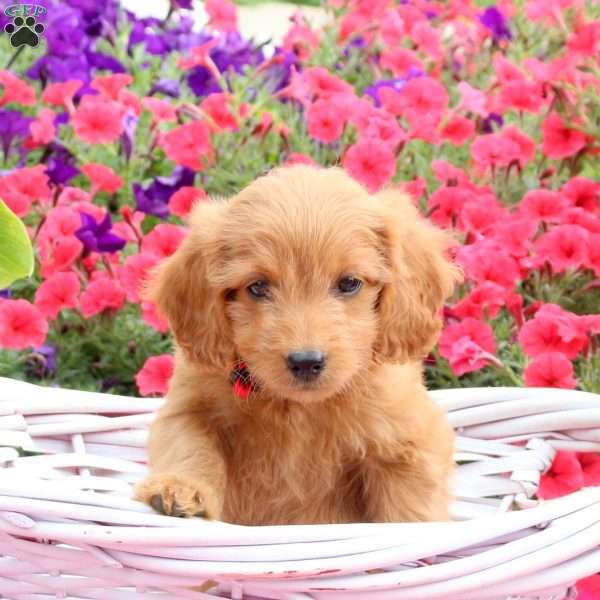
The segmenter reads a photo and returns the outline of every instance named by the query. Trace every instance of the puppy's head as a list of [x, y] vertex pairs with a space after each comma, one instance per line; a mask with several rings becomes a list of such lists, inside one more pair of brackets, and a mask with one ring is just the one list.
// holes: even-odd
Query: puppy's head
[[190, 232], [177, 252], [161, 266], [151, 294], [169, 320], [178, 344], [190, 361], [229, 373], [238, 360], [243, 360], [261, 388], [278, 397], [303, 401], [324, 400], [349, 386], [373, 361], [407, 361], [421, 358], [434, 346], [441, 326], [440, 309], [457, 279], [457, 270], [445, 257], [449, 237], [422, 220], [406, 197], [391, 191], [372, 196], [340, 170], [298, 166], [280, 169], [259, 179], [230, 200], [200, 205], [192, 214]]

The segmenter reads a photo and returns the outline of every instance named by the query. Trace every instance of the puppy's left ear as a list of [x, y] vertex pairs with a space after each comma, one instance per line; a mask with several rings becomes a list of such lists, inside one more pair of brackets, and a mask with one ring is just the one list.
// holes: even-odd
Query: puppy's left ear
[[408, 197], [399, 192], [390, 190], [379, 193], [374, 198], [382, 215], [382, 227], [379, 232], [383, 252], [386, 258], [388, 277], [380, 293], [378, 307], [380, 315], [380, 331], [376, 346], [377, 354], [385, 360], [403, 362], [422, 359], [428, 354], [437, 341], [442, 327], [441, 311], [445, 300], [450, 296], [455, 286], [462, 278], [460, 270], [449, 258], [449, 248], [455, 244], [451, 235], [435, 227], [420, 216]]

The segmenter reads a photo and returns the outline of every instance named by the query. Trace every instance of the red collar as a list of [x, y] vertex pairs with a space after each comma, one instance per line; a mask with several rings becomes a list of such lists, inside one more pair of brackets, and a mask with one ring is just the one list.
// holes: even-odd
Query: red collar
[[257, 385], [253, 380], [251, 375], [246, 365], [243, 361], [239, 361], [229, 377], [233, 387], [233, 393], [240, 398], [246, 400], [249, 396], [251, 392], [257, 389]]

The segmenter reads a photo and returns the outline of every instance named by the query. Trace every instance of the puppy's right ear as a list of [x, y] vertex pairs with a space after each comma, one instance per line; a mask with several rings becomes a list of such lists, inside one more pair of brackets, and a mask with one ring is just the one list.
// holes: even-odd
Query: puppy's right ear
[[225, 292], [211, 283], [211, 273], [218, 272], [219, 261], [223, 260], [224, 250], [220, 235], [226, 205], [225, 201], [197, 205], [190, 219], [190, 230], [176, 252], [159, 266], [151, 280], [145, 296], [156, 303], [159, 310], [168, 320], [178, 345], [190, 361], [212, 367], [225, 368], [234, 362], [234, 349], [231, 339], [230, 325], [225, 312]]

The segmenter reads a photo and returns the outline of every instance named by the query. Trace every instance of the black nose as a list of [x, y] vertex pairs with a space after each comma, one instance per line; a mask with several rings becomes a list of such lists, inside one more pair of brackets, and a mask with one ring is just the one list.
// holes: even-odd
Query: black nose
[[307, 382], [317, 379], [325, 367], [326, 359], [325, 355], [321, 352], [316, 350], [304, 350], [290, 353], [287, 358], [287, 363], [289, 369], [296, 379]]

